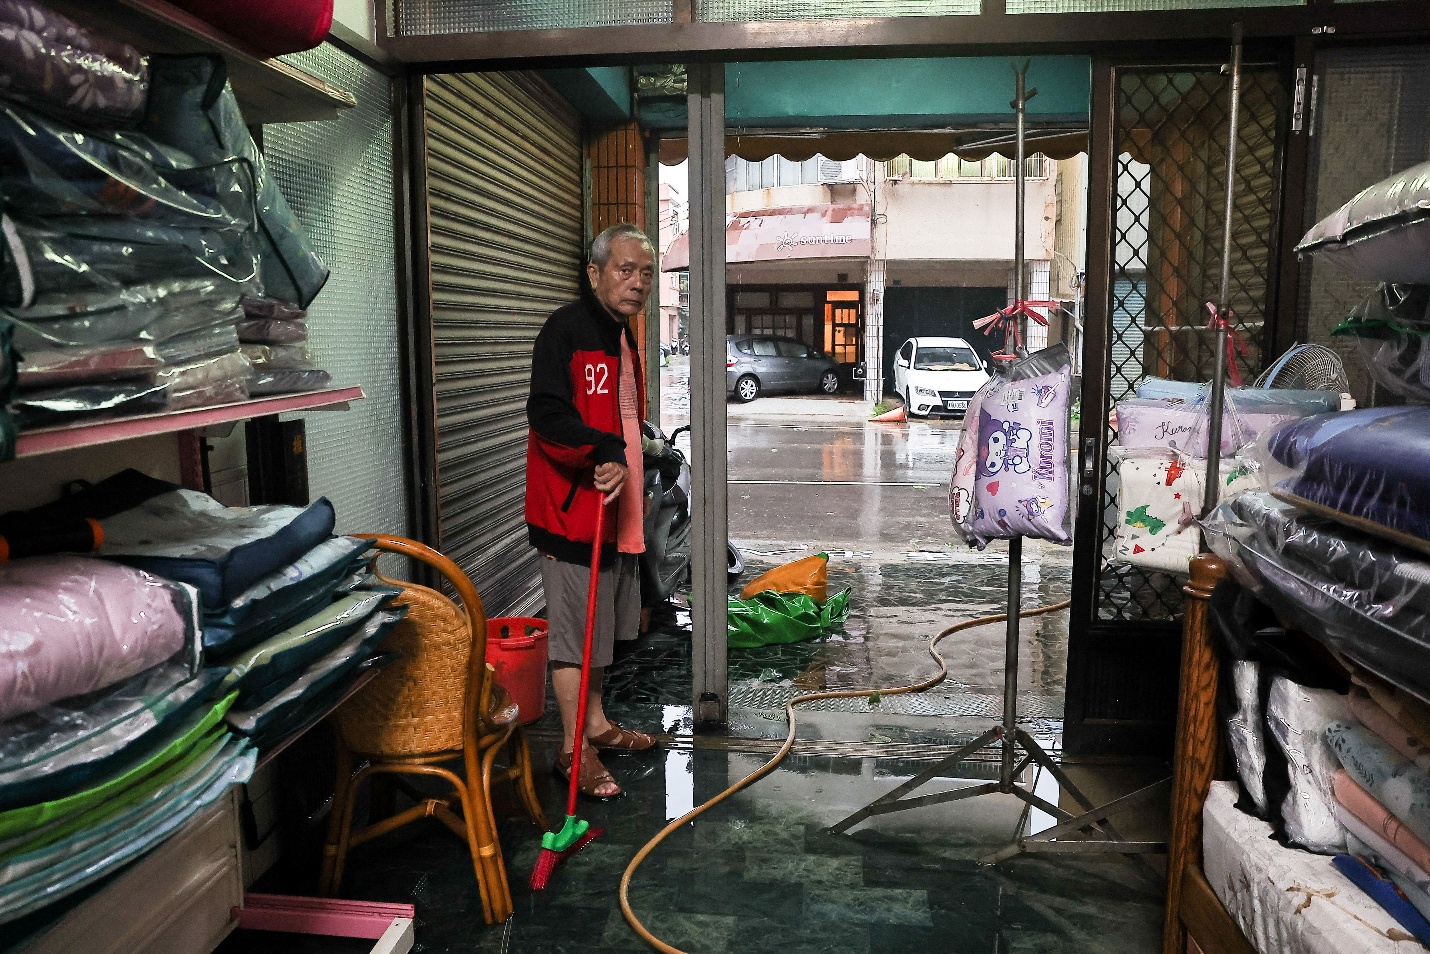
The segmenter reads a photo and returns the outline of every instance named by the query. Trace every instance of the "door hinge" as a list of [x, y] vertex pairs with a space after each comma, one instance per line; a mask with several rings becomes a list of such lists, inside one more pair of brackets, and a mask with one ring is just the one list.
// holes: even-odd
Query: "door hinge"
[[1293, 134], [1302, 133], [1306, 92], [1307, 67], [1298, 67], [1296, 70], [1293, 97], [1291, 124], [1291, 130]]

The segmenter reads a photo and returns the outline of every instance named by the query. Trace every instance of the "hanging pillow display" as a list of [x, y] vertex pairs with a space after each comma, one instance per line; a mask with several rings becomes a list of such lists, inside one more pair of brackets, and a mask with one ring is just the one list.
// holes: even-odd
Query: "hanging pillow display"
[[976, 422], [966, 419], [965, 427], [978, 428], [973, 510], [969, 531], [975, 545], [981, 548], [991, 540], [1027, 536], [1062, 544], [1071, 544], [1071, 516], [1068, 497], [1068, 432], [1072, 375], [1067, 347], [1059, 344], [1012, 363], [1005, 374], [984, 388]]

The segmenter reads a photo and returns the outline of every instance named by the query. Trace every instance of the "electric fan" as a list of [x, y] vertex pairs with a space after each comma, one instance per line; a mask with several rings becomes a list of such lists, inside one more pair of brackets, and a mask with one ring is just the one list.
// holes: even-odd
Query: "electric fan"
[[1335, 352], [1325, 346], [1314, 344], [1295, 344], [1256, 379], [1255, 386], [1261, 388], [1304, 390], [1323, 390], [1341, 393], [1349, 390], [1347, 379], [1341, 359]]

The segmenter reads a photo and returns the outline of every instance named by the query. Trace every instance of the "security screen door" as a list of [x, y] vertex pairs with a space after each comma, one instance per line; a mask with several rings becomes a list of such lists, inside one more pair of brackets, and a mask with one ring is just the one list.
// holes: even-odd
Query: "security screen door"
[[[1206, 382], [1212, 375], [1213, 355], [1204, 302], [1216, 299], [1220, 282], [1230, 83], [1220, 64], [1142, 66], [1097, 64], [1092, 138], [1093, 206], [1090, 215], [1089, 314], [1082, 415], [1081, 467], [1066, 731], [1068, 751], [1118, 751], [1169, 746], [1175, 713], [1179, 618], [1185, 577], [1109, 564], [1118, 523], [1117, 476], [1106, 449], [1115, 437], [1107, 413], [1147, 376]], [[1273, 314], [1281, 195], [1281, 154], [1289, 101], [1279, 66], [1251, 62], [1243, 68], [1232, 234], [1230, 303], [1247, 350], [1234, 357], [1242, 376], [1250, 381], [1260, 369], [1267, 314]]]

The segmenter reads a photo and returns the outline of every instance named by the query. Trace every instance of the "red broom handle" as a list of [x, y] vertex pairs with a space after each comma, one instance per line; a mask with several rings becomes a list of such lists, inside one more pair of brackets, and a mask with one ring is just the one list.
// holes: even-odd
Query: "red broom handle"
[[567, 811], [568, 816], [576, 815], [579, 786], [579, 777], [584, 741], [588, 692], [590, 680], [591, 662], [596, 616], [601, 554], [603, 541], [607, 497], [602, 493], [598, 508], [592, 549], [580, 685], [577, 707]]

